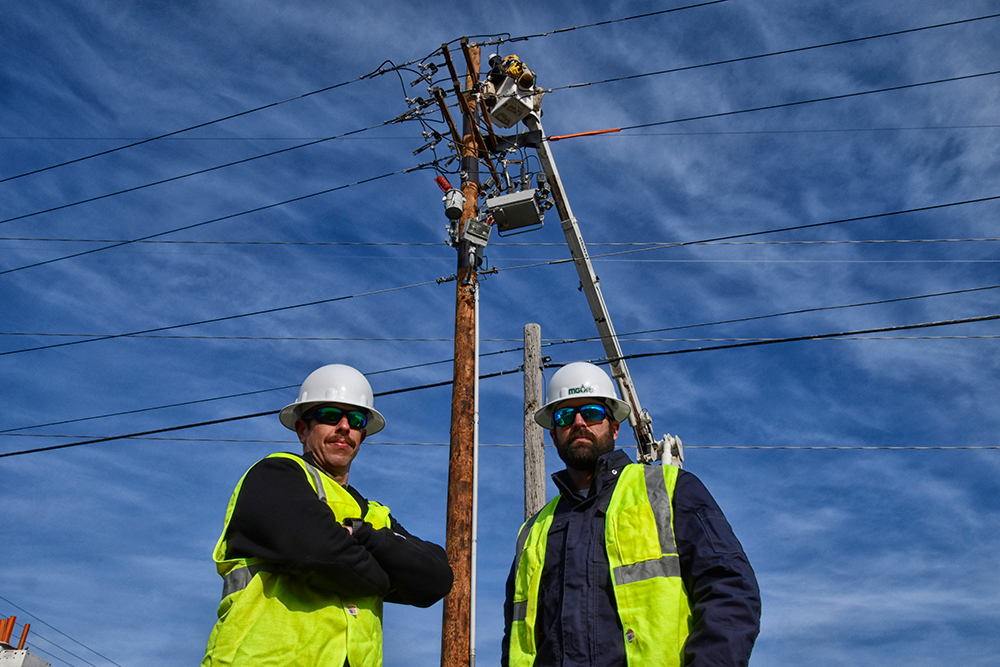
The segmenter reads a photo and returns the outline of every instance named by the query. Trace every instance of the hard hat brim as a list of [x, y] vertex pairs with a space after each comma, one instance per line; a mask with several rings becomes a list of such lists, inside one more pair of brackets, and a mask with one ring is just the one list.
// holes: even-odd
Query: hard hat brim
[[295, 431], [295, 422], [300, 419], [302, 415], [317, 406], [334, 404], [348, 406], [366, 412], [369, 416], [365, 429], [367, 435], [371, 436], [385, 428], [386, 423], [384, 418], [378, 411], [373, 408], [358, 404], [344, 401], [319, 400], [315, 401], [296, 402], [288, 405], [279, 412], [279, 422], [289, 430]]
[[[608, 406], [611, 412], [611, 418], [618, 423], [622, 423], [627, 420], [631, 412], [631, 408], [627, 403], [616, 398], [601, 396], [593, 397], [593, 401], [602, 403]], [[534, 421], [546, 430], [551, 430], [555, 428], [553, 417], [554, 412], [560, 404], [569, 400], [575, 400], [572, 398], [558, 398], [560, 399], [548, 403], [534, 413]]]

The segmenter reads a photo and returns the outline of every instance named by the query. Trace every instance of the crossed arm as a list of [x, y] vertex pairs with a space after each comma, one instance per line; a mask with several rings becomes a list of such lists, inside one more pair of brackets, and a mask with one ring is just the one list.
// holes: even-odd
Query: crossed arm
[[[296, 463], [288, 459], [270, 458], [259, 462], [246, 474], [230, 524], [228, 538], [229, 557], [248, 557], [259, 558], [307, 577], [312, 585], [345, 597], [381, 596], [390, 601], [425, 607], [431, 605], [449, 592], [452, 582], [452, 572], [443, 548], [413, 536], [393, 520], [391, 528], [377, 530], [367, 523], [352, 533], [339, 523], [330, 508], [320, 500]], [[368, 501], [349, 488], [364, 511]]]

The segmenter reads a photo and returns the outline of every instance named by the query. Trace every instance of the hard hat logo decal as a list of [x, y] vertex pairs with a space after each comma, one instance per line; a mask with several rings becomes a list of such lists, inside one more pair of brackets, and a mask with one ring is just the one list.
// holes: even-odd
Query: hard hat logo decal
[[559, 369], [550, 379], [546, 392], [546, 404], [534, 414], [535, 422], [548, 431], [555, 427], [552, 414], [562, 401], [577, 398], [600, 399], [610, 411], [610, 417], [615, 421], [620, 423], [629, 417], [631, 410], [630, 406], [618, 398], [614, 383], [604, 371], [595, 365], [587, 362], [572, 362]]

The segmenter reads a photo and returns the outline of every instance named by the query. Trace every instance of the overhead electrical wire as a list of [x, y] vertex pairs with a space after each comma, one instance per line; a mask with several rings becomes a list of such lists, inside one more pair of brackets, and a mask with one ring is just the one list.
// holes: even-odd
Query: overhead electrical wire
[[673, 68], [588, 82], [554, 87], [546, 90], [551, 91], [565, 90], [666, 74], [750, 61], [758, 59], [790, 54], [879, 39], [987, 20], [1000, 17], [1000, 13], [983, 16], [888, 32], [872, 35], [801, 47], [787, 49], [711, 62]]
[[742, 348], [781, 343], [798, 342], [812, 340], [835, 339], [840, 337], [928, 328], [934, 327], [958, 325], [1000, 320], [1000, 314], [982, 316], [924, 323], [867, 329], [836, 333], [820, 334], [753, 341], [716, 346], [624, 355], [617, 360], [626, 360], [700, 352]]
[[524, 41], [534, 38], [538, 38], [595, 27], [601, 27], [618, 23], [647, 18], [724, 3], [730, 0], [711, 0], [703, 2], [625, 17], [601, 21], [543, 32], [504, 39], [494, 42], [488, 42], [487, 45]]
[[337, 135], [323, 138], [265, 153], [171, 177], [116, 191], [75, 201], [57, 206], [0, 220], [0, 224], [11, 222], [66, 209], [80, 205], [90, 203], [191, 177], [277, 155], [341, 138], [357, 134], [395, 122], [400, 122], [398, 116], [396, 119]]
[[288, 385], [279, 387], [243, 392], [204, 399], [198, 399], [151, 407], [128, 410], [94, 416], [70, 419], [47, 423], [0, 430], [0, 435], [25, 435], [16, 432], [27, 430], [108, 418], [113, 417], [132, 415], [156, 410], [187, 406], [234, 398], [238, 398], [276, 391], [293, 389], [298, 385]]
[[[1, 275], [49, 264], [134, 243], [153, 239], [170, 234], [269, 209], [388, 177], [427, 168], [430, 163], [424, 163], [417, 166], [347, 184], [263, 206], [227, 215], [131, 240], [114, 243], [110, 245], [1, 271]], [[658, 248], [712, 243], [760, 235], [843, 223], [901, 214], [933, 210], [953, 206], [997, 200], [1000, 196], [990, 196], [981, 198], [856, 217], [818, 223], [813, 223], [771, 230], [718, 237], [696, 241], [657, 245], [651, 248], [600, 255], [594, 257], [605, 257], [632, 252], [642, 252]], [[567, 259], [500, 269], [506, 271], [537, 266], [560, 264], [574, 260]]]
[[[426, 60], [439, 51], [435, 50], [431, 55], [409, 61], [400, 65], [395, 65], [386, 60], [375, 70], [367, 74], [352, 79], [256, 107], [147, 138], [141, 139], [128, 144], [14, 175], [0, 178], [0, 183], [14, 180], [88, 160], [190, 132], [199, 129], [330, 91], [387, 73], [402, 70]], [[526, 35], [513, 38], [506, 41], [520, 41], [578, 30], [586, 28], [607, 25], [726, 2], [730, 0], [711, 0], [686, 6], [570, 27], [532, 35]], [[393, 66], [388, 68], [384, 67], [387, 63]]]
[[[902, 297], [898, 297], [858, 303], [823, 306], [746, 317], [622, 333], [618, 333], [619, 337], [632, 336], [755, 321], [786, 316], [904, 302], [922, 299], [965, 294], [1000, 289], [999, 284]], [[453, 338], [319, 337], [291, 336], [233, 336], [138, 334], [134, 337], [183, 339], [234, 340], [333, 341], [422, 342], [453, 342]], [[9, 332], [0, 332], [0, 335], [21, 336], [94, 337], [103, 337], [108, 334]], [[574, 339], [559, 339], [543, 341], [543, 346], [549, 346], [599, 340], [600, 336]], [[290, 388], [287, 386], [202, 400], [216, 400]], [[414, 366], [408, 366], [378, 371], [369, 371], [368, 375], [406, 370]], [[522, 347], [509, 350], [485, 353], [480, 356], [489, 356], [500, 353], [522, 351]], [[510, 342], [515, 339], [481, 338], [483, 342]], [[176, 406], [168, 405], [150, 409], [158, 409]], [[453, 360], [447, 359], [435, 363], [446, 363]], [[112, 416], [130, 413], [116, 413]], [[64, 423], [57, 422], [46, 426]], [[7, 432], [0, 430], [0, 434]]]
[[616, 138], [660, 136], [703, 136], [726, 135], [753, 135], [786, 134], [844, 133], [879, 132], [914, 131], [970, 129], [993, 129], [1000, 128], [1000, 124], [978, 124], [972, 125], [888, 127], [850, 128], [806, 129], [760, 130], [726, 131], [696, 131], [639, 133], [628, 135], [615, 134]]
[[[998, 200], [1000, 195], [894, 211], [793, 226], [768, 230], [728, 235], [695, 241], [656, 246], [652, 248], [643, 248], [593, 255], [592, 259], [603, 258], [673, 247], [681, 247], [700, 243], [715, 242], [783, 232], [869, 220], [885, 217], [936, 210], [956, 206]], [[101, 340], [125, 337], [196, 325], [269, 313], [339, 300], [353, 297], [339, 297], [331, 299], [271, 309], [178, 325], [168, 326], [121, 334], [112, 335], [80, 341], [75, 341], [10, 351], [0, 352], [0, 356], [86, 343]], [[497, 272], [558, 265], [575, 261], [571, 258], [496, 269]], [[162, 233], [143, 238], [151, 238], [246, 213], [244, 212]], [[412, 285], [371, 292], [371, 294], [425, 285], [435, 281], [428, 281]], [[93, 249], [80, 253], [64, 257], [62, 259], [98, 251], [102, 249]], [[402, 172], [371, 178], [362, 183]], [[104, 247], [103, 249], [118, 247], [129, 242]], [[20, 269], [9, 269], [0, 273], [1, 275]], [[255, 210], [274, 207], [279, 204], [272, 204]], [[327, 191], [342, 189], [350, 186], [340, 186]], [[55, 259], [30, 266], [59, 261]], [[367, 294], [354, 296], [367, 296]]]
[[[983, 316], [841, 332], [771, 339], [733, 344], [649, 353], [625, 355], [617, 359], [622, 360], [701, 352], [785, 343], [836, 338], [840, 337], [958, 325], [1000, 320], [1000, 314]], [[279, 409], [261, 412], [126, 434], [96, 438], [75, 442], [10, 452], [0, 453], [0, 458], [31, 454], [152, 435], [261, 417], [277, 415]], [[446, 386], [453, 384], [452, 380], [437, 382], [374, 393], [375, 397], [384, 396]], [[523, 372], [518, 368], [480, 375], [479, 380]], [[610, 363], [609, 358], [591, 360], [599, 364]], [[543, 366], [549, 368], [559, 367], [564, 364], [548, 363]]]
[[[83, 204], [89, 203], [190, 177], [276, 155], [325, 142], [362, 133], [376, 128], [414, 118], [414, 111], [410, 110], [396, 117], [371, 126], [328, 137], [313, 140], [293, 146], [239, 160], [120, 190], [21, 215], [0, 219], [1, 224], [61, 210]], [[986, 16], [944, 23], [864, 37], [762, 54], [727, 60], [617, 78], [578, 84], [550, 89], [555, 90], [565, 89], [668, 73], [731, 63], [833, 46], [950, 26], [999, 17], [1000, 13]], [[725, 116], [779, 108], [822, 101], [826, 101], [920, 86], [935, 84], [1000, 73], [1000, 72], [987, 73], [920, 83], [826, 97], [741, 110], [645, 124], [622, 127], [614, 131], [619, 131]], [[92, 155], [93, 157], [155, 140], [155, 138]], [[640, 18], [678, 10], [674, 9], [631, 17]], [[180, 130], [156, 138], [163, 138], [188, 130]], [[399, 66], [392, 69], [378, 72], [397, 71], [405, 66]], [[265, 107], [256, 109], [232, 116], [227, 119], [255, 111]], [[13, 177], [6, 179], [0, 179], [1, 183], [19, 177]], [[50, 169], [60, 165], [56, 165], [45, 169]]]
[[[756, 450], [775, 449], [792, 450], [796, 449], [811, 450], [945, 450], [1000, 450], [1000, 446], [978, 446], [974, 445], [958, 446], [823, 446], [787, 446], [717, 445], [713, 446], [684, 444], [684, 449], [752, 449]], [[143, 436], [129, 438], [129, 440], [172, 442], [182, 442], [250, 444], [264, 444], [287, 445], [289, 440], [252, 438], [196, 438]], [[418, 442], [374, 441], [365, 439], [365, 446], [402, 446], [451, 447], [449, 442]], [[522, 448], [524, 443], [479, 443], [478, 447], [511, 448]], [[79, 435], [63, 435], [19, 434], [28, 437], [79, 438]], [[554, 445], [550, 443], [543, 446], [555, 450]]]
[[[15, 432], [21, 431], [113, 417], [197, 404], [277, 391], [283, 391], [295, 388], [299, 385], [288, 385], [204, 399], [199, 399], [171, 404], [150, 407], [80, 418], [59, 421], [0, 430], [0, 435], [24, 435]], [[427, 362], [386, 369], [365, 372], [366, 377], [421, 368], [453, 362], [452, 358]], [[501, 350], [484, 353], [480, 353], [480, 357], [488, 357], [520, 350], [524, 348], [516, 348], [512, 350]], [[450, 342], [454, 339], [446, 339]]]
[[52, 645], [49, 651], [42, 649], [36, 645], [32, 646], [33, 651], [48, 656], [50, 660], [54, 660], [59, 663], [63, 663], [69, 667], [78, 667], [76, 664], [64, 658], [59, 657], [50, 652], [53, 647], [93, 667], [99, 666], [91, 662], [67, 649], [62, 647], [39, 633], [36, 632], [31, 634], [34, 639], [40, 639]]
[[[264, 416], [272, 416], [278, 414], [279, 410], [273, 410], [246, 415], [243, 415], [178, 426], [168, 427], [124, 435], [104, 437], [73, 443], [69, 443], [14, 452], [0, 453], [0, 458], [32, 453], [36, 453], [107, 442], [192, 428], [214, 425]], [[451, 385], [453, 380], [438, 382], [373, 393], [373, 397], [379, 397]], [[480, 380], [520, 372], [518, 368], [480, 375]]]
[[368, 183], [393, 176], [420, 170], [427, 168], [432, 163], [421, 163], [420, 165], [372, 177], [351, 183], [273, 203], [199, 222], [131, 240], [117, 242], [107, 246], [92, 249], [1, 271], [0, 276], [23, 270], [50, 264], [123, 246], [138, 242], [144, 241], [238, 217], [271, 209], [281, 206]]
[[842, 94], [825, 96], [816, 98], [774, 104], [745, 109], [692, 116], [676, 119], [637, 124], [615, 128], [619, 131], [634, 130], [692, 121], [726, 117], [762, 111], [772, 110], [817, 103], [848, 99], [863, 96], [889, 92], [894, 92], [928, 86], [968, 80], [1000, 74], [1000, 70], [986, 72], [939, 79]]
[[[957, 206], [1000, 200], [1000, 195], [996, 195], [960, 201], [925, 206], [888, 212], [792, 226], [754, 232], [749, 232], [715, 237], [696, 241], [661, 244], [649, 247], [591, 255], [591, 259], [605, 258], [668, 248], [705, 244], [750, 237], [846, 223], [863, 221], [886, 217], [937, 210]], [[495, 269], [499, 272], [563, 264], [576, 261], [571, 258]]]
[[432, 284], [438, 284], [437, 279], [424, 282], [401, 286], [392, 287], [361, 293], [346, 295], [297, 304], [272, 308], [246, 313], [224, 316], [180, 324], [153, 328], [121, 334], [112, 334], [84, 340], [74, 341], [1, 352], [0, 357], [27, 352], [45, 350], [127, 337], [137, 336], [142, 334], [232, 320], [259, 315], [279, 312], [351, 299], [409, 289]]
[[[0, 594], [0, 599], [13, 607], [26, 614], [36, 621], [42, 624], [78, 645], [103, 659], [117, 667], [122, 667], [118, 663], [89, 647], [58, 629], [37, 616], [4, 597]], [[59, 646], [49, 639], [44, 639], [51, 644], [71, 655], [92, 664], [82, 658]], [[34, 632], [33, 635], [42, 637]]]
[[[655, 132], [642, 134], [622, 135], [618, 134], [616, 138], [646, 136], [702, 136], [733, 135], [782, 134], [845, 133], [972, 129], [993, 129], [1000, 128], [1000, 124], [967, 124], [963, 125], [945, 125], [861, 127], [765, 130], [701, 131]], [[322, 138], [317, 136], [303, 137], [230, 136], [232, 137], [194, 137], [172, 139], [178, 141], [244, 141], [309, 141]], [[76, 141], [103, 141], [116, 139], [101, 137], [81, 137], [27, 136], [21, 137], [9, 136], [0, 136], [0, 140]], [[411, 141], [420, 140], [420, 137], [414, 136], [369, 136], [362, 139], [366, 141], [376, 140]], [[123, 137], [117, 139], [124, 140], [132, 139]], [[344, 140], [352, 140], [352, 137], [345, 137]]]
[[[339, 247], [430, 247], [451, 249], [445, 241], [435, 242], [365, 242], [343, 241], [241, 241], [154, 239], [132, 241], [119, 239], [19, 237], [0, 237], [0, 241], [32, 242], [101, 243], [116, 243], [182, 245], [270, 246]], [[741, 241], [697, 242], [690, 245], [747, 246], [772, 245], [840, 245], [932, 243], [1000, 242], [1000, 238], [983, 237], [978, 238], [896, 239], [847, 239], [780, 241]], [[588, 242], [587, 247], [603, 247], [640, 246], [652, 249], [675, 246], [676, 242], [648, 242]], [[531, 247], [566, 247], [566, 242], [495, 242], [490, 244], [490, 248]]]
[[[386, 61], [373, 72], [345, 81], [281, 100], [151, 137], [137, 140], [128, 144], [11, 176], [0, 178], [0, 183], [14, 180], [132, 148], [149, 143], [170, 138], [196, 130], [336, 89], [390, 72], [397, 72], [433, 57], [436, 51], [428, 56], [385, 68]], [[617, 78], [558, 87], [550, 90], [559, 90], [674, 72], [792, 53], [946, 27], [995, 18], [1000, 15], [994, 14], [868, 36], [744, 57]], [[710, 0], [710, 1], [662, 10], [537, 33], [496, 40], [487, 44], [500, 44], [506, 42], [516, 42], [579, 30], [657, 16], [726, 2], [729, 0]]]
[[[125, 145], [106, 150], [12, 176], [0, 178], [0, 183], [6, 182], [77, 163], [178, 135], [271, 108], [287, 103], [329, 91], [390, 72], [400, 67], [404, 67], [420, 61], [413, 61], [386, 69], [381, 66], [371, 73], [343, 82], [318, 89], [276, 102], [270, 103], [213, 120], [204, 122], [144, 139]], [[384, 65], [390, 61], [383, 61]]]
[[[883, 305], [936, 297], [951, 296], [1000, 289], [1000, 285], [985, 286], [903, 297], [899, 297], [852, 304], [808, 308], [771, 314], [728, 319], [705, 323], [644, 330], [620, 335], [625, 336], [639, 335], [696, 328], [754, 321], [792, 315], [806, 314], [851, 308], [878, 305]], [[590, 340], [600, 340], [599, 336]]]

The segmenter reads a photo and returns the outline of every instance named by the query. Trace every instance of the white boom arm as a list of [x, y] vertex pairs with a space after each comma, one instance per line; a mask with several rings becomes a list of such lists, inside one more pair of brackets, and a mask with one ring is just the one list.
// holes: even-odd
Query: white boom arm
[[682, 445], [679, 438], [668, 435], [658, 442], [654, 439], [650, 416], [641, 407], [604, 299], [576, 219], [573, 215], [540, 121], [537, 113], [533, 112], [522, 120], [528, 130], [541, 132], [542, 138], [537, 148], [538, 156], [551, 188], [556, 209], [559, 214], [563, 230], [578, 272], [582, 289], [586, 296], [607, 356], [610, 360], [611, 375], [617, 384], [622, 397], [631, 407], [629, 419], [637, 444], [637, 457], [640, 463], [648, 463], [663, 458], [664, 462], [680, 467], [683, 460]]

